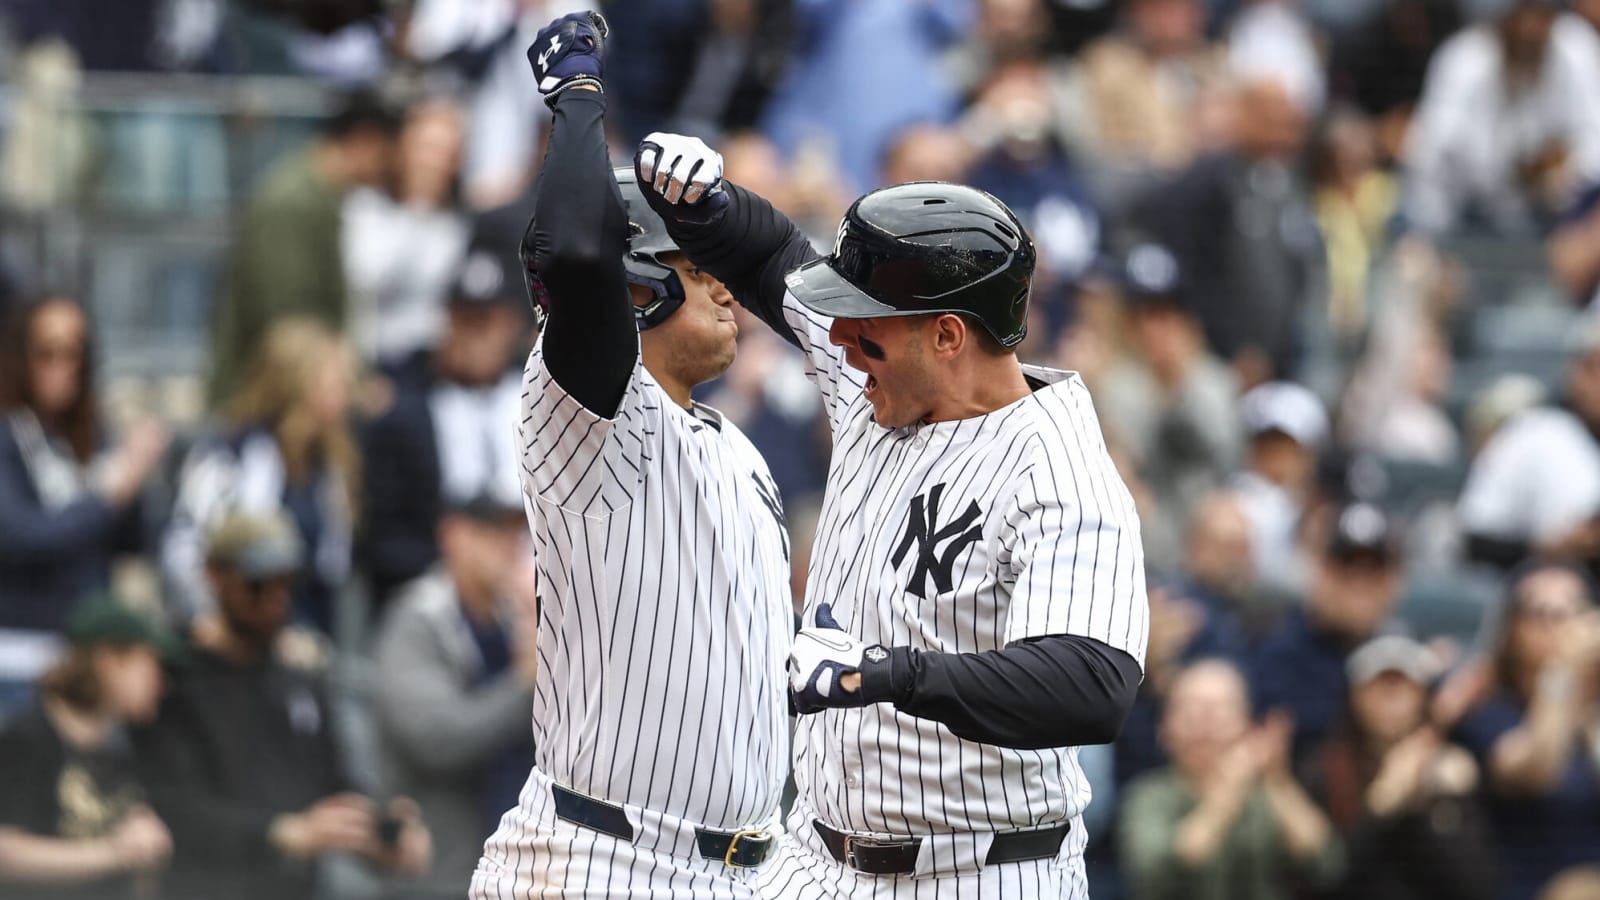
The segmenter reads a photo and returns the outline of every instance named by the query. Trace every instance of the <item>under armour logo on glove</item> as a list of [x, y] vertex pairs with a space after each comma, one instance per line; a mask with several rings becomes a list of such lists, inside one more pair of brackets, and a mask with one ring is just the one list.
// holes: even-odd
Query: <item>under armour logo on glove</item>
[[606, 20], [597, 12], [579, 12], [557, 19], [539, 33], [526, 52], [542, 94], [555, 94], [565, 87], [583, 81], [599, 85], [602, 74], [602, 61], [605, 40], [610, 32]]
[[845, 691], [840, 682], [844, 674], [859, 673], [865, 647], [861, 642], [840, 628], [832, 616], [831, 604], [820, 604], [815, 615], [816, 627], [802, 629], [796, 636], [788, 662], [789, 681], [796, 711], [802, 714], [815, 713], [827, 708], [856, 707], [865, 705], [861, 691]]

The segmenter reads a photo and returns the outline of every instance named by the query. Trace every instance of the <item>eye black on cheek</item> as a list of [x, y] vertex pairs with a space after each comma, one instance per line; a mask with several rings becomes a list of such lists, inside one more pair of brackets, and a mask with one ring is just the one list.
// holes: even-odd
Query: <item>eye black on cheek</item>
[[885, 359], [885, 354], [883, 348], [871, 340], [864, 337], [858, 337], [858, 345], [864, 355], [871, 359], [880, 360]]

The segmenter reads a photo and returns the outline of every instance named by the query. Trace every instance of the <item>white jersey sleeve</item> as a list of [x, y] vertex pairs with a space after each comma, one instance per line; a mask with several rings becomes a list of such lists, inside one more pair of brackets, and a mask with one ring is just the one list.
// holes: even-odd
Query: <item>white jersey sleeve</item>
[[1090, 637], [1129, 653], [1143, 665], [1148, 634], [1148, 612], [1141, 537], [1135, 506], [1106, 449], [1087, 391], [1078, 383], [1044, 420], [1050, 432], [1008, 491], [1015, 501], [1002, 534], [1003, 556], [1015, 581], [1002, 643], [1006, 644], [1032, 637], [1066, 634]]
[[646, 398], [645, 383], [650, 377], [637, 358], [615, 415], [607, 419], [586, 408], [552, 377], [543, 358], [542, 335], [527, 361], [517, 427], [523, 488], [528, 497], [580, 515], [605, 517], [630, 503], [642, 479], [647, 455], [646, 437], [659, 427], [660, 405]]
[[864, 402], [865, 374], [846, 364], [843, 349], [830, 343], [829, 332], [833, 320], [810, 310], [786, 290], [783, 303], [785, 320], [798, 342], [805, 357], [807, 375], [820, 389], [829, 418], [830, 429], [836, 436], [848, 413], [857, 403]]

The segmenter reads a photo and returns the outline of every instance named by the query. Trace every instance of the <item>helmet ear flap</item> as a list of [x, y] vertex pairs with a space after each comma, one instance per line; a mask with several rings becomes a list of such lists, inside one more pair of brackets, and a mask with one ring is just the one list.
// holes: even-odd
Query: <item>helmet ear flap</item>
[[636, 272], [630, 267], [625, 275], [629, 284], [641, 286], [651, 291], [653, 297], [643, 305], [635, 304], [633, 308], [636, 323], [640, 332], [654, 328], [668, 319], [683, 303], [686, 297], [681, 280], [676, 272], [668, 268], [665, 276], [660, 278], [650, 277]]

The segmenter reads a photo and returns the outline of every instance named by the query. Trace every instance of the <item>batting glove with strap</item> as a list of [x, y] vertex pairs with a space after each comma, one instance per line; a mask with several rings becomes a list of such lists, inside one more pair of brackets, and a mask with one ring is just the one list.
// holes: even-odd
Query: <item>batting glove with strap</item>
[[792, 697], [795, 709], [799, 714], [808, 714], [831, 708], [864, 707], [868, 702], [861, 690], [845, 691], [840, 682], [844, 675], [861, 672], [864, 654], [884, 652], [882, 647], [869, 647], [839, 627], [832, 615], [831, 604], [820, 604], [815, 615], [816, 627], [802, 629], [796, 636], [787, 666]]
[[723, 161], [721, 156], [697, 137], [656, 132], [647, 136], [638, 147], [634, 160], [637, 180], [648, 203], [657, 214], [670, 221], [694, 224], [707, 224], [716, 220], [724, 213], [730, 201], [723, 185]]
[[601, 13], [589, 11], [570, 14], [556, 20], [539, 32], [527, 53], [540, 92], [545, 95], [546, 103], [552, 106], [562, 92], [579, 84], [590, 84], [597, 88], [602, 86], [604, 44], [610, 29]]

